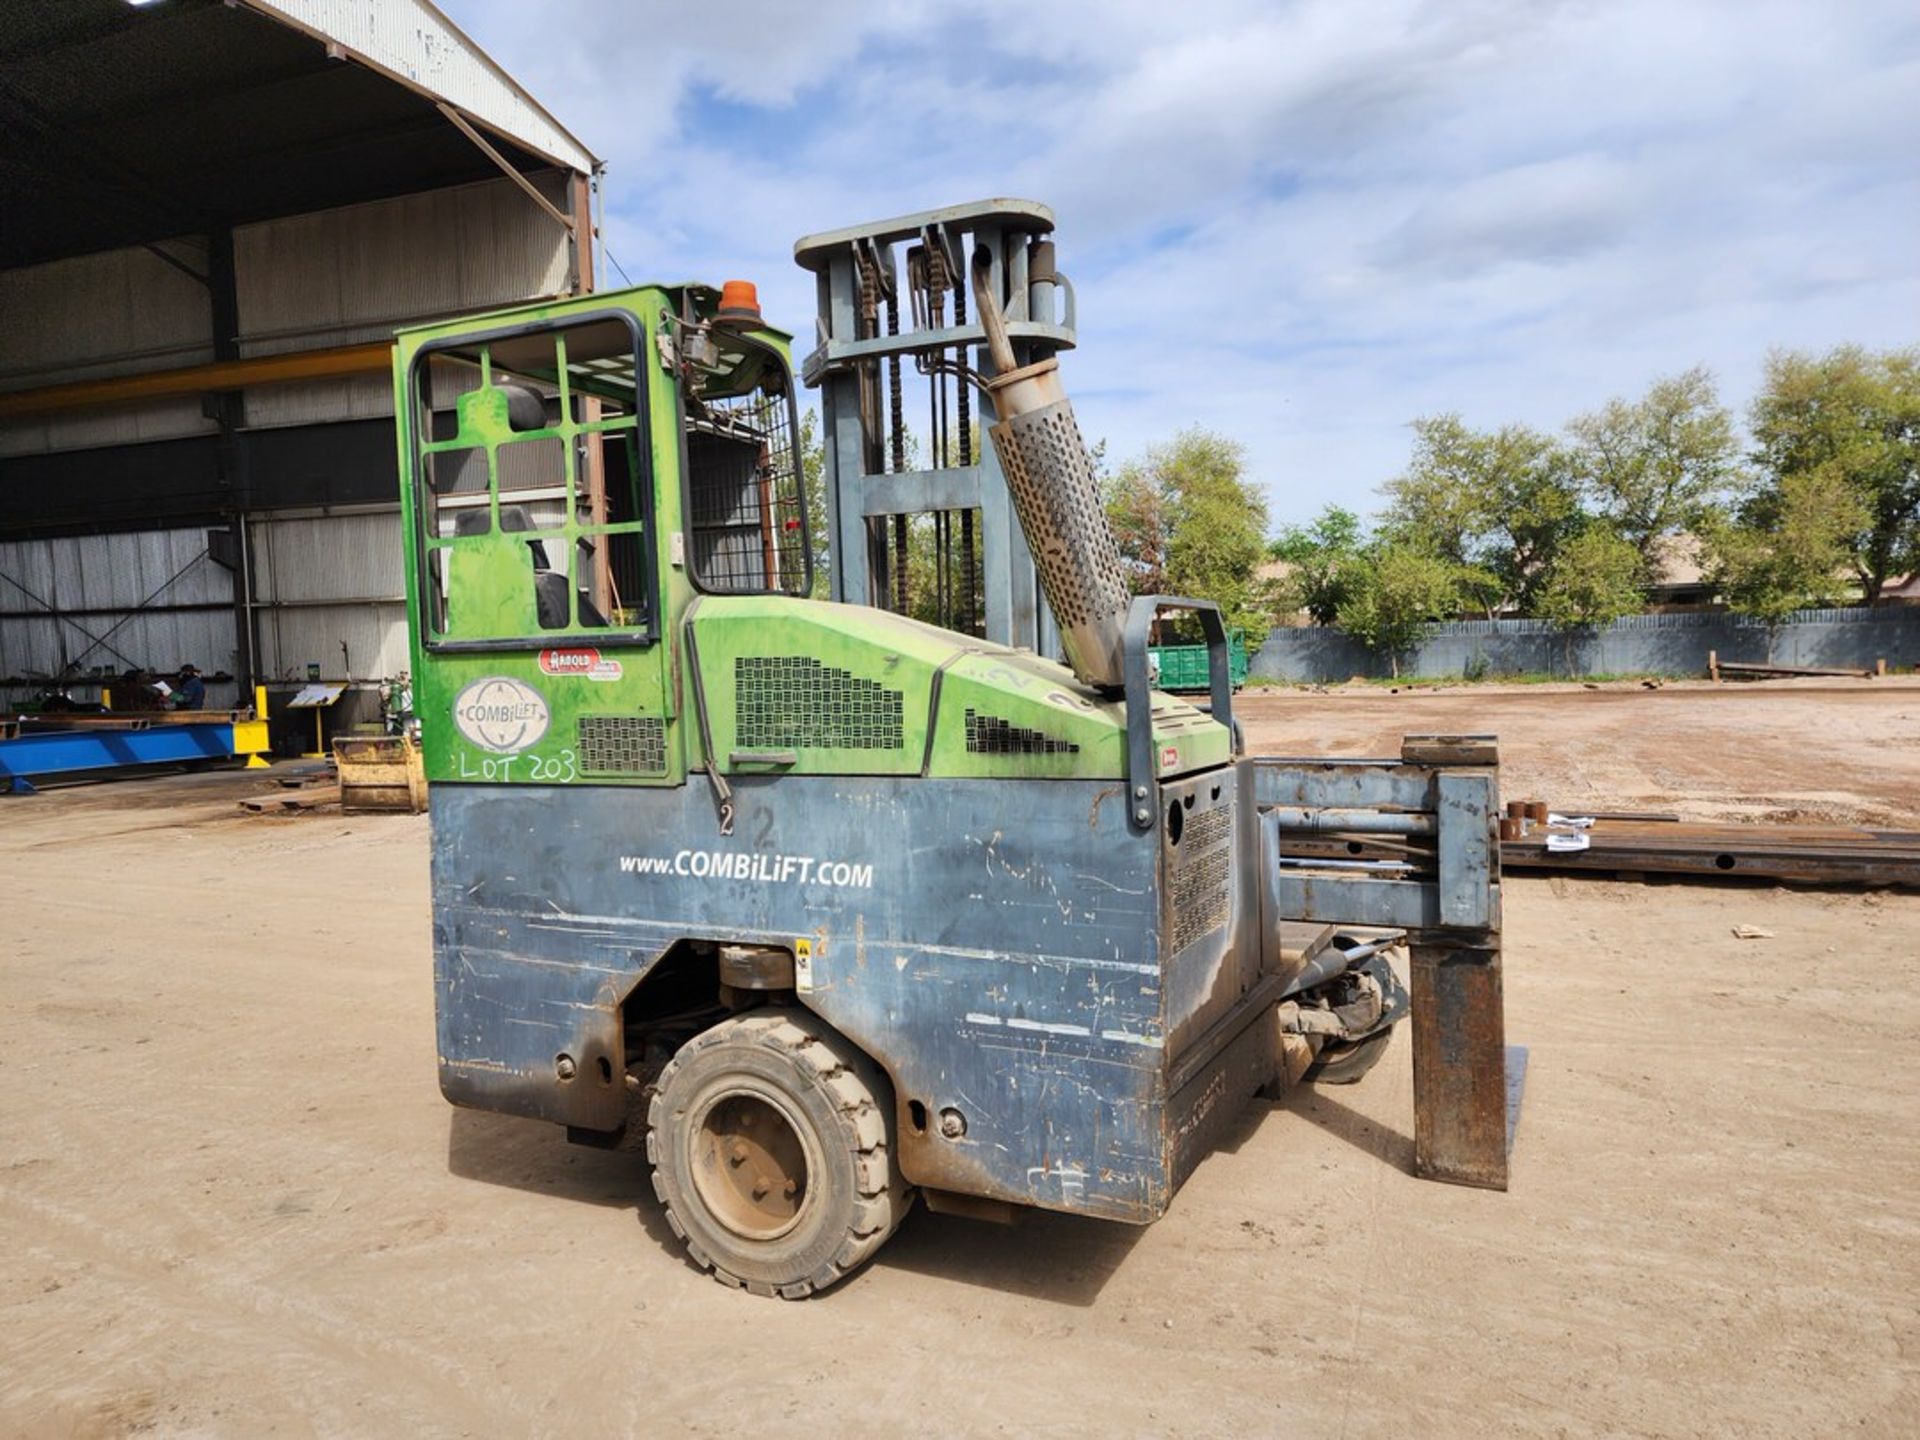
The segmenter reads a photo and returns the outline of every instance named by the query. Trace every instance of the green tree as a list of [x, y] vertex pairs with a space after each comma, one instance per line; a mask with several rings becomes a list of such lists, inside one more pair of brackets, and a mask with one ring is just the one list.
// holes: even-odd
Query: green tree
[[1501, 595], [1524, 615], [1536, 613], [1538, 592], [1561, 552], [1588, 524], [1568, 449], [1553, 438], [1524, 426], [1507, 426], [1487, 437], [1484, 467], [1489, 518], [1488, 531], [1478, 554], [1479, 564], [1497, 579]]
[[1166, 572], [1169, 525], [1165, 495], [1156, 477], [1143, 465], [1133, 462], [1105, 480], [1105, 508], [1135, 594], [1169, 593]]
[[1574, 441], [1572, 468], [1597, 510], [1640, 553], [1643, 580], [1650, 575], [1657, 545], [1664, 537], [1703, 524], [1737, 470], [1738, 449], [1731, 414], [1719, 403], [1712, 374], [1701, 366], [1655, 381], [1639, 401], [1613, 400], [1597, 411], [1577, 418], [1568, 427]]
[[1289, 571], [1278, 587], [1277, 602], [1287, 609], [1305, 609], [1316, 624], [1329, 625], [1335, 621], [1362, 564], [1363, 533], [1358, 515], [1337, 505], [1329, 505], [1309, 524], [1284, 526], [1268, 547], [1268, 556], [1285, 564]]
[[[1920, 347], [1874, 354], [1856, 346], [1843, 346], [1819, 358], [1779, 351], [1769, 357], [1764, 385], [1750, 413], [1758, 474], [1742, 508], [1750, 525], [1812, 530], [1823, 547], [1843, 514], [1849, 526], [1837, 564], [1851, 568], [1869, 602], [1877, 601], [1888, 578], [1920, 566]], [[1822, 520], [1794, 513], [1823, 498], [1837, 509]]]
[[[1123, 466], [1108, 486], [1109, 516], [1132, 570], [1136, 593], [1174, 593], [1212, 600], [1221, 607], [1228, 626], [1243, 629], [1249, 649], [1257, 646], [1271, 627], [1271, 596], [1257, 573], [1266, 551], [1267, 508], [1259, 490], [1245, 478], [1243, 447], [1224, 437], [1197, 427], [1181, 431], [1170, 444], [1150, 448], [1143, 458]], [[1176, 626], [1184, 633], [1192, 631], [1191, 623]]]
[[1401, 656], [1421, 638], [1430, 624], [1456, 616], [1463, 602], [1463, 573], [1465, 568], [1423, 549], [1402, 543], [1386, 543], [1373, 548], [1338, 614], [1338, 625], [1388, 660], [1391, 673], [1398, 678]]
[[1485, 486], [1485, 437], [1467, 427], [1456, 413], [1413, 420], [1414, 450], [1406, 471], [1381, 487], [1388, 501], [1381, 517], [1380, 530], [1391, 543], [1417, 548], [1457, 565], [1469, 564], [1491, 517]]
[[1492, 576], [1496, 584], [1470, 586], [1490, 611], [1503, 601], [1531, 614], [1536, 592], [1560, 545], [1586, 523], [1570, 453], [1564, 445], [1530, 427], [1515, 425], [1487, 431], [1472, 430], [1454, 413], [1414, 420], [1415, 446], [1406, 472], [1383, 487], [1389, 501], [1381, 527], [1390, 538]]
[[1868, 508], [1839, 468], [1822, 465], [1788, 474], [1748, 500], [1736, 517], [1708, 526], [1703, 535], [1713, 583], [1732, 608], [1765, 621], [1771, 630], [1795, 610], [1838, 601], [1858, 537], [1870, 525]]
[[1595, 630], [1642, 608], [1643, 594], [1640, 583], [1644, 563], [1638, 549], [1605, 524], [1594, 524], [1568, 540], [1558, 551], [1538, 586], [1536, 613], [1564, 632], [1567, 672], [1573, 673], [1573, 639], [1578, 632]]
[[1538, 615], [1565, 630], [1598, 628], [1642, 609], [1643, 598], [1639, 583], [1641, 556], [1633, 545], [1606, 526], [1595, 525], [1564, 543], [1539, 585]]

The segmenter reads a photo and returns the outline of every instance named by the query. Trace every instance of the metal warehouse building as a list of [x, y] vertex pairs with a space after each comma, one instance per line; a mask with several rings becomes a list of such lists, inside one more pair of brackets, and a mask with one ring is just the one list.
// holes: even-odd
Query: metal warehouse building
[[191, 662], [213, 677], [207, 703], [225, 707], [255, 682], [354, 681], [367, 713], [373, 685], [408, 668], [387, 337], [395, 325], [592, 288], [596, 158], [430, 3], [406, 0], [9, 0], [0, 40], [0, 676], [0, 705], [17, 705], [54, 677], [81, 699], [129, 667], [167, 672]]

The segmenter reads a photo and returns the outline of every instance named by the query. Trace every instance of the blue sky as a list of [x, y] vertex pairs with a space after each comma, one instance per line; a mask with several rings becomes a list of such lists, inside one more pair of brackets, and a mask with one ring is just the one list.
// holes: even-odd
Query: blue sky
[[1409, 419], [1454, 410], [1480, 426], [1522, 421], [1548, 428], [1663, 374], [1705, 363], [1732, 405], [1745, 406], [1769, 348], [1920, 343], [1920, 10], [1908, 0], [1772, 3], [1468, 0], [1261, 4], [1230, 0], [984, 0], [969, 6], [752, 0], [702, 4], [441, 0], [446, 11], [608, 163], [606, 244], [632, 279], [751, 277], [772, 320], [811, 337], [812, 283], [790, 260], [800, 234], [997, 194], [1039, 199], [1057, 210], [1060, 265], [1077, 285], [1081, 347], [1062, 366], [1085, 432], [1122, 460], [1194, 423], [1241, 440], [1277, 522], [1305, 519], [1331, 500], [1366, 510], [1407, 458]]

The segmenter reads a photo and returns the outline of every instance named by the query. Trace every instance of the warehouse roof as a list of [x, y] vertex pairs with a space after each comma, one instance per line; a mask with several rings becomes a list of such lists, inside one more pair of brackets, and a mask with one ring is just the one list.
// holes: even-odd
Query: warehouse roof
[[494, 164], [440, 107], [447, 104], [477, 126], [505, 159], [524, 172], [556, 166], [590, 174], [599, 163], [588, 150], [427, 0], [11, 0], [0, 48], [0, 269], [459, 183], [497, 174]]

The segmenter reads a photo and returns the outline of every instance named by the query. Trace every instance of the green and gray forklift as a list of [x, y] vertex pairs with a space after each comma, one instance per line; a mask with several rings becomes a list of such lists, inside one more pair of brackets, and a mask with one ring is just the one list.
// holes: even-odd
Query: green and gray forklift
[[[394, 366], [416, 697], [430, 794], [439, 1084], [453, 1104], [554, 1122], [576, 1143], [631, 1150], [692, 1259], [727, 1284], [791, 1299], [829, 1287], [875, 1253], [912, 1207], [1007, 1219], [1029, 1206], [1140, 1224], [1154, 1220], [1250, 1099], [1296, 1082], [1356, 1079], [1411, 1016], [1417, 1170], [1434, 1178], [1504, 1189], [1508, 1134], [1500, 989], [1496, 763], [1487, 737], [1414, 737], [1392, 758], [1254, 758], [1234, 717], [1225, 627], [1207, 599], [1133, 595], [1061, 377], [1077, 309], [1044, 205], [999, 199], [811, 236], [795, 252], [818, 282], [816, 341], [796, 381], [787, 336], [764, 321], [752, 285], [645, 285], [401, 331]], [[1159, 616], [1184, 618], [1209, 645], [1209, 693], [1194, 704], [1150, 687], [1148, 629]], [[818, 387], [824, 465], [811, 485], [802, 454], [800, 383]]]

